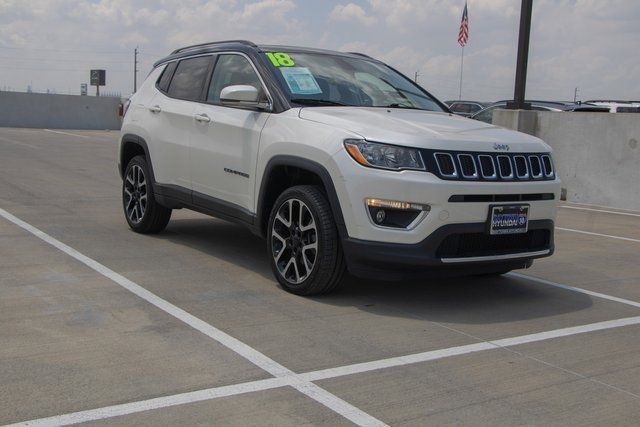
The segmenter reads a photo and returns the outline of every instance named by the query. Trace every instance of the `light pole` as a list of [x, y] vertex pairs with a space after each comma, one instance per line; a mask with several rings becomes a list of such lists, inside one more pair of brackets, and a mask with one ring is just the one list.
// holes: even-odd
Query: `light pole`
[[507, 103], [507, 109], [530, 109], [531, 105], [525, 102], [525, 95], [527, 68], [529, 45], [531, 22], [533, 0], [522, 0], [521, 8], [518, 46], [517, 63], [515, 81], [514, 100]]
[[133, 92], [134, 94], [137, 90], [137, 74], [138, 70], [137, 67], [138, 62], [137, 58], [138, 52], [138, 48], [137, 46], [134, 50], [134, 77]]

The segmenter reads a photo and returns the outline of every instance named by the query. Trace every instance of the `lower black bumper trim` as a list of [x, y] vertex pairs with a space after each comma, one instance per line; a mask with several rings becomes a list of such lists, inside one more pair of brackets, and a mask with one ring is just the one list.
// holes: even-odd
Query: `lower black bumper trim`
[[351, 273], [360, 277], [395, 280], [404, 278], [436, 275], [455, 276], [496, 272], [529, 267], [534, 259], [549, 256], [554, 252], [553, 234], [554, 224], [552, 220], [530, 220], [528, 230], [549, 230], [549, 244], [542, 248], [527, 248], [517, 251], [483, 253], [468, 257], [468, 261], [461, 257], [456, 259], [456, 263], [448, 263], [436, 254], [441, 243], [449, 236], [455, 234], [480, 233], [486, 232], [486, 223], [450, 224], [439, 228], [421, 242], [414, 244], [403, 244], [369, 241], [351, 238], [343, 239], [343, 247], [348, 268]]

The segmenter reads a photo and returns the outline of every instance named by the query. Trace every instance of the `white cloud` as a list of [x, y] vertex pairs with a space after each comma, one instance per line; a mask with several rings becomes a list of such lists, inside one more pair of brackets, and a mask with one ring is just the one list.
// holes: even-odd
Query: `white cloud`
[[[92, 67], [106, 67], [108, 88], [126, 93], [132, 86], [131, 65], [133, 48], [140, 45], [141, 79], [155, 60], [179, 46], [206, 41], [241, 38], [266, 43], [312, 46], [362, 52], [384, 60], [410, 76], [419, 71], [419, 82], [432, 92], [444, 98], [456, 97], [458, 92], [461, 49], [456, 42], [464, 0], [209, 0], [0, 0], [0, 87], [9, 86], [23, 91], [32, 81], [35, 88], [55, 87], [60, 92], [77, 91]], [[635, 52], [639, 42], [640, 2], [631, 0], [535, 0], [533, 15], [527, 93], [530, 98], [572, 98], [574, 87], [579, 86], [583, 98], [640, 98], [640, 87], [635, 76], [640, 75], [640, 58]], [[469, 0], [470, 38], [465, 50], [464, 97], [490, 100], [512, 97], [519, 18], [520, 0]]]
[[378, 21], [376, 17], [372, 16], [368, 16], [364, 9], [360, 6], [353, 3], [349, 3], [345, 5], [339, 4], [334, 7], [330, 14], [330, 19], [334, 21], [339, 21], [356, 22], [367, 26], [374, 25]]

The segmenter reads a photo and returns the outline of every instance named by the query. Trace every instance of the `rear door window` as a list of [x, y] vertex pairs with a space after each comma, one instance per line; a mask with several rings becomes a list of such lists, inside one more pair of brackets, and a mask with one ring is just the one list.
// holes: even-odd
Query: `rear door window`
[[457, 104], [454, 104], [450, 107], [451, 111], [458, 113], [470, 113], [470, 108], [469, 104], [459, 103], [455, 103]]
[[202, 92], [211, 60], [211, 56], [203, 56], [194, 58], [186, 59], [179, 62], [176, 69], [168, 89], [168, 95], [172, 97], [187, 100], [196, 101], [200, 100]]
[[480, 105], [476, 104], [469, 104], [469, 112], [473, 114], [481, 110], [482, 108]]
[[177, 62], [170, 62], [165, 68], [158, 80], [158, 89], [166, 93], [168, 90], [171, 79], [175, 70], [177, 66]]
[[488, 123], [492, 123], [492, 119], [494, 110], [498, 108], [504, 108], [504, 106], [495, 106], [486, 109], [478, 113], [478, 114], [474, 116], [475, 119]]
[[452, 112], [460, 112], [460, 104], [456, 103], [454, 103], [449, 106], [449, 107]]

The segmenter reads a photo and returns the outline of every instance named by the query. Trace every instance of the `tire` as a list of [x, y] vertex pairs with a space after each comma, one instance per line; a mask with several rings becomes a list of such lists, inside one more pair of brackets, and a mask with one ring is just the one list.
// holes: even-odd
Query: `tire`
[[268, 225], [268, 236], [267, 240], [268, 254], [273, 272], [280, 285], [287, 291], [297, 295], [309, 296], [331, 292], [341, 284], [346, 268], [337, 230], [330, 205], [321, 189], [316, 186], [302, 185], [288, 188], [277, 199], [271, 212]]
[[171, 217], [172, 210], [158, 204], [155, 199], [153, 189], [149, 181], [150, 174], [147, 162], [144, 156], [136, 156], [127, 164], [124, 175], [122, 190], [123, 209], [127, 222], [132, 230], [138, 233], [147, 234], [157, 233], [165, 229]]

